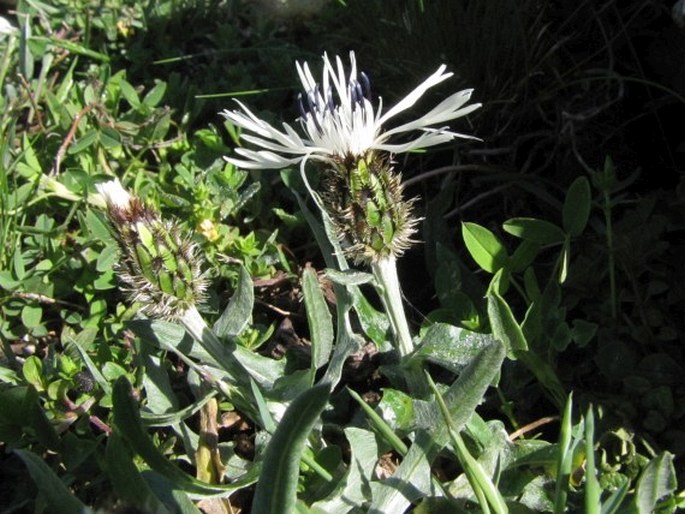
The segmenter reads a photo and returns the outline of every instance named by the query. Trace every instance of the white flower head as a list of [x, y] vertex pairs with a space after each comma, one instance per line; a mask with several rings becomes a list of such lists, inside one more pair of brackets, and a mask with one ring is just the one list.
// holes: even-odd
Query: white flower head
[[12, 35], [17, 33], [18, 29], [11, 24], [4, 16], [0, 16], [0, 38], [6, 35]]
[[[372, 103], [369, 80], [363, 72], [358, 73], [354, 51], [350, 53], [349, 73], [338, 56], [333, 63], [325, 53], [322, 82], [316, 83], [307, 63], [295, 64], [305, 93], [299, 97], [301, 116], [299, 120], [306, 137], [302, 137], [293, 127], [286, 123], [279, 129], [260, 119], [237, 99], [240, 110], [225, 110], [221, 114], [242, 130], [242, 139], [261, 149], [236, 148], [236, 152], [242, 159], [226, 158], [235, 165], [247, 169], [283, 168], [309, 158], [336, 163], [350, 159], [356, 160], [376, 151], [395, 154], [434, 146], [459, 137], [469, 138], [470, 136], [450, 131], [444, 123], [466, 115], [480, 107], [480, 103], [466, 105], [473, 91], [469, 89], [452, 94], [427, 113], [415, 120], [388, 129], [388, 122], [394, 117], [410, 108], [432, 87], [450, 78], [453, 74], [442, 65], [422, 83], [385, 113], [380, 97], [376, 106]], [[419, 132], [407, 141], [392, 143], [392, 139], [410, 132]]]
[[115, 208], [120, 210], [124, 210], [128, 209], [132, 201], [132, 197], [124, 187], [123, 187], [118, 179], [115, 179], [110, 181], [96, 185], [96, 190], [103, 199], [106, 205], [110, 209]]

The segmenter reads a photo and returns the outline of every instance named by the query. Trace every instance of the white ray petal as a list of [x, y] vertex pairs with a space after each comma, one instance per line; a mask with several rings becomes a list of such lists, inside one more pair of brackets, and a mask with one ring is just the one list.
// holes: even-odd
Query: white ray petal
[[300, 158], [287, 159], [275, 153], [266, 151], [247, 151], [243, 152], [244, 149], [238, 148], [235, 152], [246, 159], [240, 159], [229, 157], [223, 157], [226, 161], [242, 169], [276, 169], [285, 167], [298, 162], [302, 159]]
[[415, 130], [449, 121], [466, 115], [480, 107], [481, 104], [476, 104], [470, 105], [461, 110], [460, 107], [468, 101], [471, 95], [472, 90], [465, 90], [452, 95], [442, 102], [437, 106], [427, 113], [415, 120], [391, 129], [385, 132], [388, 135]]
[[436, 85], [451, 77], [454, 74], [450, 72], [445, 73], [446, 66], [443, 64], [429, 77], [398, 103], [388, 111], [379, 119], [379, 123], [382, 124], [399, 113], [413, 106], [418, 100], [427, 90]]

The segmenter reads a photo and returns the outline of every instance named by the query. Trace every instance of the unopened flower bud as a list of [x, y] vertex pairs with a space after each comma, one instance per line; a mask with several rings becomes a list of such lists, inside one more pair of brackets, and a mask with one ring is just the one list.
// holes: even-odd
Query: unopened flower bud
[[140, 199], [129, 194], [121, 185], [117, 179], [97, 186], [98, 191], [107, 204], [108, 216], [123, 255], [117, 266], [118, 277], [131, 302], [140, 304], [144, 315], [173, 319], [181, 316], [188, 308], [202, 302], [207, 284], [201, 269], [201, 260], [196, 246], [189, 237], [184, 236], [176, 223], [162, 220], [157, 213], [144, 204]]

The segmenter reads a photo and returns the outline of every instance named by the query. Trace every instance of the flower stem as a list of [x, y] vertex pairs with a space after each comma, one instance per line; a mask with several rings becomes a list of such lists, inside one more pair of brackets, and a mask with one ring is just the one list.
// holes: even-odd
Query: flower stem
[[377, 283], [377, 288], [384, 304], [386, 312], [389, 317], [392, 328], [397, 341], [397, 348], [401, 356], [405, 356], [409, 354], [413, 351], [413, 344], [402, 302], [401, 290], [397, 274], [396, 259], [394, 256], [386, 256], [372, 262], [372, 271]]

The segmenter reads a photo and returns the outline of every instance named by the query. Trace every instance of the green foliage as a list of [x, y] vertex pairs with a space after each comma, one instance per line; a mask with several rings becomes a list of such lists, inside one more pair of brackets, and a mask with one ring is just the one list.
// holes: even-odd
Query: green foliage
[[46, 501], [56, 513], [60, 513], [89, 512], [86, 506], [70, 493], [66, 486], [61, 482], [59, 478], [49, 466], [39, 457], [31, 452], [26, 450], [16, 450], [16, 454], [20, 457], [27, 467], [33, 479], [39, 486], [39, 490], [45, 497]]
[[[579, 123], [606, 112], [626, 80], [597, 60], [615, 53], [611, 37], [593, 55], [573, 60], [574, 50], [616, 24], [586, 1], [553, 14], [538, 2], [401, 2], [391, 10], [379, 2], [332, 2], [306, 23], [263, 15], [261, 2], [169, 1], [57, 2], [20, 1], [7, 17], [19, 30], [0, 39], [0, 456], [1, 511], [94, 512], [133, 506], [158, 513], [211, 511], [211, 506], [253, 512], [505, 512], [670, 513], [685, 508], [678, 484], [685, 446], [682, 350], [683, 276], [678, 253], [685, 188], [636, 195], [640, 177], [625, 154], [600, 142]], [[427, 267], [399, 268], [403, 295], [417, 307], [409, 320], [413, 347], [401, 357], [393, 351], [397, 312], [386, 313], [373, 273], [349, 267], [342, 245], [293, 169], [277, 175], [239, 170], [222, 158], [233, 153], [237, 135], [215, 117], [231, 96], [261, 93], [257, 103], [271, 120], [290, 117], [294, 62], [352, 40], [387, 104], [417, 75], [444, 61], [487, 104], [471, 131], [486, 141], [457, 149], [453, 158], [440, 152], [409, 156], [402, 164], [408, 194], [419, 181], [426, 198], [411, 205], [426, 218], [421, 232]], [[207, 260], [208, 300], [175, 322], [143, 318], [118, 290], [119, 251], [94, 186], [114, 177], [196, 243]], [[630, 30], [642, 11], [610, 1], [607, 9]], [[609, 150], [618, 154], [579, 176], [578, 162], [600, 162]], [[604, 127], [621, 124], [602, 118]]]

